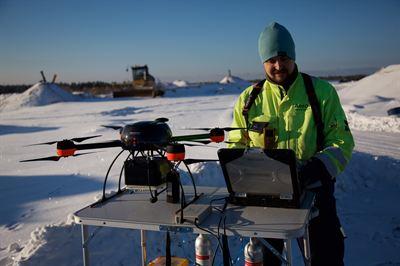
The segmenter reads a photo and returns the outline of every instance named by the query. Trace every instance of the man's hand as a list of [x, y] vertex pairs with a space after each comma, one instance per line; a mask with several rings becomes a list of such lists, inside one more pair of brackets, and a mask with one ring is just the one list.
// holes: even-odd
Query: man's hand
[[302, 165], [299, 169], [299, 177], [300, 185], [304, 188], [310, 189], [317, 188], [321, 186], [326, 186], [333, 182], [334, 180], [327, 170], [325, 166], [322, 161], [315, 157], [312, 157]]

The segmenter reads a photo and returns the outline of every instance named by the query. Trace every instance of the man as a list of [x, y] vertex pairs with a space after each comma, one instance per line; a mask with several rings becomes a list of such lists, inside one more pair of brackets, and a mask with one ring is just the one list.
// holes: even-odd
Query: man
[[[317, 110], [315, 111], [310, 103], [310, 97], [305, 84], [307, 78], [300, 73], [295, 62], [296, 57], [294, 41], [286, 28], [275, 22], [265, 28], [259, 38], [259, 54], [263, 64], [267, 79], [258, 84], [260, 91], [254, 95], [254, 102], [248, 106], [249, 98], [253, 90], [253, 86], [249, 87], [241, 94], [235, 106], [232, 127], [248, 128], [250, 130], [236, 130], [229, 133], [230, 148], [240, 147], [282, 148], [294, 150], [300, 163], [299, 172], [300, 183], [307, 188], [312, 188], [316, 193], [316, 206], [319, 210], [319, 215], [310, 221], [309, 232], [311, 249], [312, 265], [343, 265], [344, 249], [344, 234], [337, 216], [335, 199], [333, 194], [335, 178], [339, 173], [343, 171], [350, 159], [354, 144], [353, 138], [348, 126], [346, 118], [335, 89], [327, 82], [314, 77], [310, 78], [315, 95]], [[266, 250], [264, 257], [265, 265], [280, 265], [280, 261]], [[283, 244], [281, 240], [270, 240], [278, 250], [282, 250]], [[318, 110], [321, 123], [317, 122]]]

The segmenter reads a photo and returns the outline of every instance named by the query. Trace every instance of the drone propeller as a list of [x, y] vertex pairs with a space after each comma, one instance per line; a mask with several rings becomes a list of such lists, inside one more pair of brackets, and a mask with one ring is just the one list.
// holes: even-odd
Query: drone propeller
[[[209, 141], [209, 142], [201, 144], [188, 143], [184, 142], [186, 143], [180, 143], [186, 146], [192, 147], [192, 146], [196, 147], [196, 146], [200, 147], [215, 148], [220, 148], [217, 146], [206, 145], [209, 143], [211, 143], [211, 141]], [[196, 142], [198, 141], [194, 141], [192, 142]]]
[[186, 165], [195, 164], [193, 163], [207, 162], [211, 162], [220, 161], [216, 159], [184, 159], [183, 161]]
[[190, 140], [190, 142], [195, 142], [200, 143], [206, 145], [210, 143], [212, 143], [212, 141], [208, 140]]
[[[125, 127], [123, 126], [118, 126], [106, 125], [102, 125], [102, 127], [109, 128], [116, 130], [120, 130], [120, 131]], [[154, 120], [156, 122], [160, 122], [165, 123], [169, 121], [169, 119], [167, 118], [161, 117]]]
[[199, 144], [187, 143], [180, 143], [186, 146], [199, 146], [203, 147], [204, 145]]
[[[201, 143], [205, 145], [206, 145], [214, 142], [210, 140], [190, 140], [190, 142], [194, 142]], [[240, 142], [224, 141], [222, 142], [224, 143], [231, 144], [238, 143]], [[209, 146], [203, 146], [206, 147], [211, 147]], [[202, 146], [204, 145], [199, 145]]]
[[102, 127], [109, 128], [116, 130], [120, 130], [124, 127], [120, 126], [116, 126], [106, 125], [102, 125]]
[[233, 144], [242, 143], [240, 142], [228, 141], [224, 141], [224, 143], [231, 144]]
[[157, 122], [161, 122], [165, 123], [169, 121], [169, 119], [167, 118], [161, 117], [154, 120]]
[[[80, 143], [81, 142], [85, 141], [85, 140], [98, 137], [102, 136], [100, 135], [94, 135], [96, 136], [92, 136], [84, 137], [74, 138], [70, 139], [71, 141]], [[45, 145], [50, 145], [54, 144], [58, 142], [61, 142], [59, 141], [50, 141], [52, 142], [48, 142], [33, 144], [27, 146]]]
[[[61, 157], [62, 158], [67, 156], [49, 156], [51, 157], [46, 157], [33, 159], [23, 160], [19, 162], [24, 162], [41, 161], [59, 161]], [[75, 157], [77, 156], [89, 154], [94, 153], [96, 152], [86, 152], [88, 153], [83, 153], [71, 155]]]
[[236, 130], [247, 129], [245, 128], [229, 127], [224, 127], [222, 128], [217, 127], [213, 128], [185, 128], [188, 130], [201, 130], [208, 131], [212, 130], [217, 129], [223, 130], [227, 132], [234, 130]]

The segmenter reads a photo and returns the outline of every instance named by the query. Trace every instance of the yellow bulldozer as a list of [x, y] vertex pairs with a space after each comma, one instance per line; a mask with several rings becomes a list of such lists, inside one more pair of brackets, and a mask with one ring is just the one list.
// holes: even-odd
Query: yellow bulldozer
[[126, 87], [121, 90], [112, 92], [114, 98], [120, 97], [149, 96], [153, 97], [162, 96], [164, 93], [163, 87], [159, 84], [157, 84], [154, 77], [149, 74], [148, 66], [146, 65], [141, 66], [137, 65], [131, 67], [133, 80], [131, 85]]

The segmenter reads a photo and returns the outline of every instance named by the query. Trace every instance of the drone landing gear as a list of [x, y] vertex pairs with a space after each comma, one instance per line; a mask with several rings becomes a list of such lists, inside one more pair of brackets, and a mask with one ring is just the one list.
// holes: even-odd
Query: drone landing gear
[[[118, 190], [115, 194], [107, 197], [105, 191], [108, 177], [113, 166], [116, 161], [125, 150], [120, 151], [110, 165], [104, 180], [102, 198], [97, 202], [91, 205], [91, 207], [96, 207], [97, 205], [105, 202], [112, 198], [121, 194], [127, 190], [149, 190], [150, 194], [150, 202], [154, 203], [158, 201], [158, 196], [165, 191], [167, 192], [167, 202], [172, 203], [176, 203], [180, 202], [181, 206], [177, 213], [180, 213], [181, 223], [184, 223], [183, 215], [184, 209], [199, 199], [202, 194], [198, 195], [193, 175], [187, 165], [198, 161], [188, 161], [184, 160], [173, 163], [167, 160], [162, 154], [158, 157], [153, 156], [152, 152], [146, 154], [142, 151], [140, 156], [136, 156], [141, 152], [130, 151], [124, 162], [119, 175]], [[190, 201], [186, 202], [185, 195], [178, 170], [177, 170], [182, 161], [186, 168], [193, 185], [194, 192], [194, 196]], [[123, 173], [125, 173], [125, 187], [121, 188], [121, 182]]]

